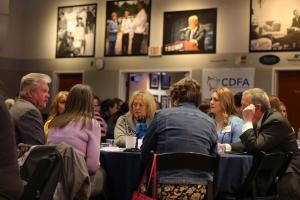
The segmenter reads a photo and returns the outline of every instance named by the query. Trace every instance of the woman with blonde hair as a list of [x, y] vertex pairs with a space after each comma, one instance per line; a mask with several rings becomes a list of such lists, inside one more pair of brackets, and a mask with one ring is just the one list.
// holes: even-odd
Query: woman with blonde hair
[[229, 144], [235, 142], [240, 141], [239, 137], [242, 133], [243, 120], [237, 116], [237, 111], [234, 104], [234, 97], [232, 93], [228, 88], [224, 87], [222, 88], [218, 88], [214, 90], [213, 91], [211, 95], [210, 108], [210, 112], [215, 120], [217, 127], [218, 144], [219, 143], [224, 144], [224, 143]]
[[67, 98], [67, 97], [69, 93], [68, 91], [60, 91], [55, 97], [53, 102], [51, 106], [50, 113], [46, 122], [45, 123], [44, 127], [45, 137], [47, 141], [48, 133], [48, 127], [50, 123], [54, 118], [63, 113], [65, 109], [65, 105]]
[[136, 136], [136, 124], [139, 118], [146, 118], [146, 122], [147, 126], [148, 127], [152, 120], [154, 116], [154, 114], [156, 110], [156, 104], [153, 96], [150, 92], [146, 91], [135, 91], [132, 95], [129, 101], [129, 112], [124, 115], [120, 116], [117, 121], [114, 131], [115, 142], [116, 144], [117, 145], [121, 147], [125, 147], [125, 136]]

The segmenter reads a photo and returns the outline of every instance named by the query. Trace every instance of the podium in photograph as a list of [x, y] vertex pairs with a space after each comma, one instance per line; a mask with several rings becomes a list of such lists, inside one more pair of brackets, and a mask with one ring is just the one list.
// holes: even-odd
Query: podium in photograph
[[187, 40], [182, 40], [178, 41], [174, 42], [176, 43], [172, 43], [166, 44], [164, 48], [165, 52], [173, 52], [177, 51], [181, 52], [188, 51], [198, 51], [199, 49], [196, 44], [191, 42]]

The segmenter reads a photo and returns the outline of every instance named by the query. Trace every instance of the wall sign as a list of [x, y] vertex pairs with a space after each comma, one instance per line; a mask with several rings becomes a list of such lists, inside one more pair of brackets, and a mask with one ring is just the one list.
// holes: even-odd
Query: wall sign
[[254, 87], [254, 82], [255, 68], [207, 68], [202, 70], [202, 93], [203, 99], [209, 99], [213, 90], [217, 88], [224, 87], [226, 87], [230, 89], [233, 93], [234, 94], [241, 91]]
[[260, 63], [267, 65], [272, 65], [276, 64], [280, 62], [280, 58], [278, 56], [274, 55], [265, 55], [259, 58]]

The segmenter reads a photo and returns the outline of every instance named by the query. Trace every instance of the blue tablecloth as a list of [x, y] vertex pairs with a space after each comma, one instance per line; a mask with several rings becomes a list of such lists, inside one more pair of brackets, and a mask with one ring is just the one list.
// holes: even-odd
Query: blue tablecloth
[[247, 176], [252, 166], [253, 158], [253, 156], [249, 155], [224, 154], [220, 154], [219, 157], [216, 185], [215, 192], [218, 193], [233, 193], [237, 192]]
[[100, 161], [101, 165], [105, 170], [107, 174], [107, 182], [109, 191], [110, 199], [115, 200], [129, 200], [131, 196], [132, 192], [136, 190], [138, 186], [142, 172], [140, 158], [141, 153], [133, 152], [111, 152], [101, 151], [100, 157]]
[[[102, 167], [106, 170], [108, 182], [107, 182], [110, 193], [111, 199], [116, 200], [129, 200], [133, 191], [137, 189], [139, 182], [139, 177], [141, 176], [142, 172], [140, 160], [140, 153], [132, 152], [109, 152], [101, 151], [100, 159]], [[219, 162], [217, 174], [216, 187], [215, 193], [225, 192], [228, 193], [236, 192], [240, 187], [246, 176], [247, 176], [252, 164], [253, 157], [249, 155], [220, 154], [219, 157]]]

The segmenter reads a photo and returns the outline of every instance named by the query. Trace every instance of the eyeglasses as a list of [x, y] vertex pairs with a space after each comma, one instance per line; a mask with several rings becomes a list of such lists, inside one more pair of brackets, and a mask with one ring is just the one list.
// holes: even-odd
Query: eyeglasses
[[141, 103], [133, 103], [133, 107], [136, 107], [134, 108], [139, 107], [144, 107], [145, 105]]

